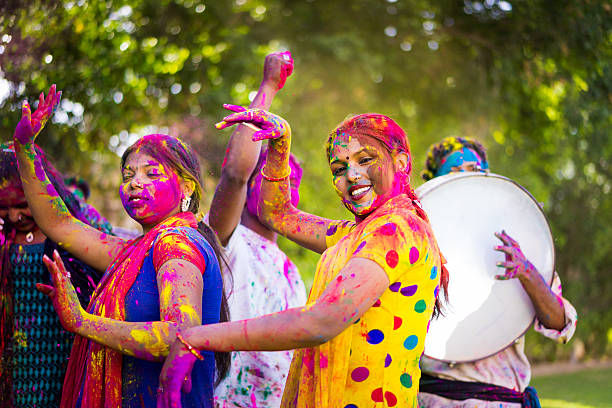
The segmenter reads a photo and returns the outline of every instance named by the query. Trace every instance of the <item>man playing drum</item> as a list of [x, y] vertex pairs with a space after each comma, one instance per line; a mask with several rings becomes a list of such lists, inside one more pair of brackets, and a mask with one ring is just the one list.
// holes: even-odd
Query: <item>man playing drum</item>
[[[524, 336], [521, 336], [510, 346], [488, 357], [479, 360], [454, 364], [433, 359], [423, 355], [420, 363], [423, 374], [420, 385], [419, 407], [497, 407], [509, 408], [526, 407], [539, 407], [539, 402], [535, 390], [528, 386], [531, 376], [531, 368], [524, 351]], [[533, 328], [544, 336], [562, 343], [567, 343], [573, 335], [576, 327], [577, 315], [575, 308], [562, 295], [561, 282], [558, 275], [554, 271], [552, 284], [550, 287], [532, 263], [525, 257], [518, 243], [504, 231], [494, 234], [503, 243], [494, 249], [505, 254], [505, 262], [500, 262], [496, 265], [505, 269], [505, 273], [495, 276], [499, 280], [518, 279], [533, 305], [536, 317]], [[485, 148], [477, 141], [467, 138], [448, 137], [430, 147], [422, 176], [426, 181], [453, 172], [472, 172], [485, 171], [488, 167]], [[482, 341], [475, 332], [475, 342]], [[452, 304], [452, 293], [449, 300]], [[451, 269], [451, 281], [453, 276]]]

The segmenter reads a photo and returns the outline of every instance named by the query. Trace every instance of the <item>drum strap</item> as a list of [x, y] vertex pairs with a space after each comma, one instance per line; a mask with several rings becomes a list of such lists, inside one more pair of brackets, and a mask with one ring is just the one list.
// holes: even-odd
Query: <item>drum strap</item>
[[419, 392], [423, 392], [454, 400], [476, 399], [486, 401], [498, 401], [516, 403], [520, 403], [523, 408], [541, 408], [535, 387], [527, 387], [524, 393], [496, 385], [476, 382], [468, 382], [442, 379], [422, 373], [420, 384]]

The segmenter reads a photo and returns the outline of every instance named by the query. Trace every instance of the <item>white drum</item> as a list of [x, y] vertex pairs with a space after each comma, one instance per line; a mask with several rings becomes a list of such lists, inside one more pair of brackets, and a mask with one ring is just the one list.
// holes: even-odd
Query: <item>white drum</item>
[[447, 261], [446, 265], [449, 272], [449, 303], [444, 305], [444, 315], [432, 320], [425, 342], [425, 355], [431, 358], [448, 362], [464, 362], [478, 360], [497, 353], [510, 345], [527, 331], [532, 324], [535, 316], [533, 305], [518, 279], [498, 280], [494, 277], [505, 272], [504, 268], [497, 267], [495, 263], [506, 260], [504, 253], [494, 250], [495, 246], [504, 244], [493, 234], [504, 230], [519, 243], [524, 254], [543, 276], [546, 282], [552, 283], [554, 268], [554, 245], [549, 225], [538, 203], [527, 190], [508, 178], [490, 173], [463, 172], [438, 177], [420, 186], [416, 191], [429, 218], [440, 249]]

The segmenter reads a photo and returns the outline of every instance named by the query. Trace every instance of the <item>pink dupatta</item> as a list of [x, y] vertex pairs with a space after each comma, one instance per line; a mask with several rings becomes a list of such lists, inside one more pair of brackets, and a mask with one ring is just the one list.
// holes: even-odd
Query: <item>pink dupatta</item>
[[[122, 353], [106, 347], [84, 337], [77, 335], [73, 345], [63, 387], [61, 408], [73, 408], [76, 404], [83, 384], [81, 406], [91, 408], [116, 408], [121, 406], [122, 374]], [[121, 250], [107, 270], [91, 298], [87, 311], [95, 315], [121, 321], [125, 321], [125, 297], [138, 276], [145, 258], [159, 233], [166, 229], [182, 226], [197, 228], [197, 220], [194, 214], [187, 211], [171, 217], [160, 223], [145, 235], [130, 242]]]

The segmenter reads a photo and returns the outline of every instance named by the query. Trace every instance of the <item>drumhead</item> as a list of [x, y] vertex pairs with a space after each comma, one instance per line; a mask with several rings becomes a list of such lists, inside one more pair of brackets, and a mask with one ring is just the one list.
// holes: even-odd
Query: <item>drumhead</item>
[[429, 218], [440, 249], [447, 261], [446, 265], [449, 272], [449, 303], [444, 306], [444, 315], [432, 320], [426, 337], [424, 354], [431, 358], [448, 362], [467, 362], [484, 358], [503, 350], [525, 333], [533, 323], [535, 311], [529, 298], [518, 279], [496, 280], [495, 275], [503, 274], [505, 269], [496, 266], [497, 262], [506, 260], [504, 254], [493, 249], [502, 242], [493, 234], [504, 230], [519, 243], [523, 252], [550, 285], [554, 270], [554, 246], [551, 231], [543, 212], [537, 202], [528, 191], [510, 179], [496, 174], [465, 172], [438, 177], [420, 186], [416, 191]]

